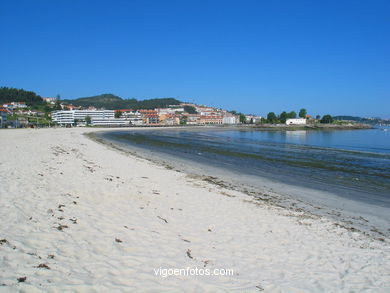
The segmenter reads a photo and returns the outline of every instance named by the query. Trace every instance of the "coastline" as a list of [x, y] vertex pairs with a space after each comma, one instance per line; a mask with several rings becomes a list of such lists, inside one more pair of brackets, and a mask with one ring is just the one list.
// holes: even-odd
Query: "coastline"
[[[377, 291], [389, 289], [390, 247], [387, 238], [382, 241], [343, 227], [331, 219], [271, 204], [264, 200], [257, 200], [238, 190], [210, 182], [210, 178], [197, 178], [116, 149], [109, 145], [99, 144], [83, 136], [103, 129], [74, 128], [70, 129], [30, 129], [1, 131], [0, 136], [5, 148], [0, 154], [1, 182], [3, 189], [1, 200], [1, 237], [0, 256], [2, 261], [0, 282], [4, 290], [16, 290], [54, 292], [59, 290], [140, 291], [147, 289], [151, 291], [235, 290], [249, 292], [263, 290], [267, 292], [319, 292], [360, 290]], [[163, 278], [152, 273], [154, 268], [165, 267], [183, 268], [195, 266], [201, 268], [234, 268], [234, 276], [185, 276]], [[27, 278], [23, 283], [16, 280], [22, 277]]]
[[[390, 232], [388, 228], [390, 221], [389, 207], [376, 205], [366, 202], [360, 202], [351, 198], [340, 197], [337, 192], [306, 186], [283, 182], [279, 179], [272, 179], [268, 177], [239, 173], [199, 160], [195, 161], [188, 157], [182, 157], [179, 153], [173, 154], [147, 148], [141, 145], [129, 144], [123, 141], [113, 139], [109, 136], [104, 136], [105, 130], [86, 134], [89, 138], [121, 152], [142, 158], [167, 169], [185, 173], [190, 177], [245, 194], [252, 200], [294, 211], [307, 213], [316, 217], [326, 217], [336, 221], [338, 225], [350, 230], [359, 232], [379, 240], [390, 237]], [[207, 131], [205, 128], [200, 130]]]

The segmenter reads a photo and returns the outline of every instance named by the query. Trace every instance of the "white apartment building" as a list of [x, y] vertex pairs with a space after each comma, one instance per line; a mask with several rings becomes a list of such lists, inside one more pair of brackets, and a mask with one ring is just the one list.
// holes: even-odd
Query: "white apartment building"
[[238, 122], [237, 116], [231, 115], [233, 116], [229, 116], [225, 115], [227, 116], [223, 116], [222, 121], [223, 124], [237, 124]]
[[115, 120], [115, 110], [62, 110], [60, 111], [56, 111], [52, 112], [52, 120], [57, 123], [61, 125], [73, 125], [77, 122], [82, 122], [80, 123], [85, 124], [85, 120], [87, 116], [91, 118], [91, 125], [111, 125], [126, 124], [123, 122], [118, 121], [121, 120], [126, 120], [122, 118], [123, 119]]

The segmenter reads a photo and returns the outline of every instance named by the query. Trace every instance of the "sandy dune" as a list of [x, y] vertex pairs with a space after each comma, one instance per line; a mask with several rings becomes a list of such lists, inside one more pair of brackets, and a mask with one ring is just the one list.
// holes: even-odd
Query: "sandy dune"
[[[225, 189], [118, 151], [90, 140], [81, 134], [94, 129], [72, 128], [74, 129], [0, 130], [0, 292], [251, 292], [390, 292], [390, 247], [387, 240], [379, 241], [337, 226], [331, 220], [266, 205], [238, 192]], [[154, 274], [157, 269], [187, 269], [233, 269], [233, 276], [162, 276]]]

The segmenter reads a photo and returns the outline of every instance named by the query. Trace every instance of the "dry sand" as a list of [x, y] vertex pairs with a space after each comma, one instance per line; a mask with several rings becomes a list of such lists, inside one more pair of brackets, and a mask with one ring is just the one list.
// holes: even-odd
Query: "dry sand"
[[[50, 129], [0, 130], [0, 292], [251, 292], [390, 292], [390, 247], [388, 239], [379, 240], [339, 227], [330, 219], [292, 211], [257, 201], [242, 193], [226, 189], [123, 153], [88, 139], [83, 133], [97, 130], [84, 128], [62, 129]], [[233, 276], [158, 276], [154, 271], [160, 269], [197, 269], [230, 269], [234, 271]]]

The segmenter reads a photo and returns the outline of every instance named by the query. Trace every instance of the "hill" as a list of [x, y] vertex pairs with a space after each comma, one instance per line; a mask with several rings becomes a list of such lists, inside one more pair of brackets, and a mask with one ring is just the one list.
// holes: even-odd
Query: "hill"
[[333, 119], [338, 120], [348, 121], [352, 121], [360, 123], [376, 125], [377, 124], [386, 124], [389, 122], [380, 118], [366, 118], [354, 116], [342, 115], [338, 115], [340, 116], [333, 116]]
[[11, 88], [7, 87], [0, 87], [0, 104], [3, 104], [13, 102], [24, 102], [29, 106], [41, 105], [44, 104], [42, 97], [31, 91], [27, 91], [22, 89]]
[[97, 96], [85, 97], [72, 100], [63, 100], [62, 102], [68, 103], [72, 104], [76, 106], [89, 107], [91, 106], [99, 108], [112, 109], [150, 109], [159, 108], [165, 107], [169, 105], [177, 105], [181, 103], [181, 102], [173, 98], [169, 98], [149, 99], [145, 100], [127, 99], [122, 99], [121, 97], [111, 94], [103, 94]]

